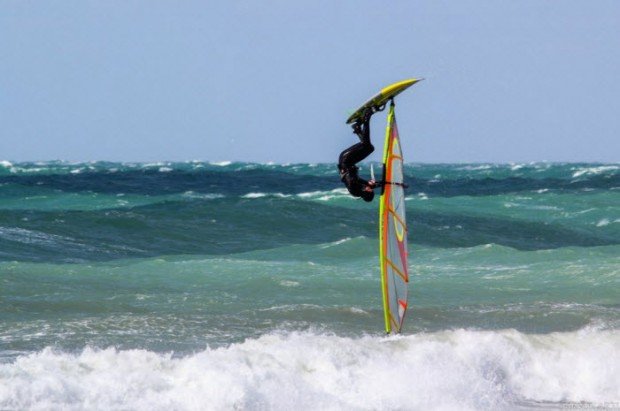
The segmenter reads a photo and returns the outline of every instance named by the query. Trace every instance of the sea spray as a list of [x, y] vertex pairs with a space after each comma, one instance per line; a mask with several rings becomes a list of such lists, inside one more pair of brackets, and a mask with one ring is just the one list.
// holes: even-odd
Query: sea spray
[[0, 365], [0, 408], [84, 408], [107, 409], [127, 408], [139, 410], [192, 409], [470, 409], [512, 409], [517, 405], [554, 404], [559, 407], [565, 404], [578, 403], [591, 405], [620, 403], [620, 371], [617, 347], [620, 343], [620, 333], [585, 329], [577, 332], [528, 335], [512, 330], [489, 332], [457, 330], [397, 337], [374, 337], [348, 338], [310, 332], [270, 334], [226, 347], [206, 350], [182, 357], [143, 350], [85, 349], [78, 353], [64, 353], [49, 349], [20, 357], [12, 363]]

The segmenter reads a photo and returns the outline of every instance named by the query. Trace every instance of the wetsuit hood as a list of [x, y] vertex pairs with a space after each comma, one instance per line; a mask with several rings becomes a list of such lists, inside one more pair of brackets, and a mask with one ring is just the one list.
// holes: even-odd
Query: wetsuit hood
[[368, 191], [362, 191], [361, 196], [362, 199], [367, 202], [371, 202], [373, 200], [374, 196], [374, 191], [366, 192]]

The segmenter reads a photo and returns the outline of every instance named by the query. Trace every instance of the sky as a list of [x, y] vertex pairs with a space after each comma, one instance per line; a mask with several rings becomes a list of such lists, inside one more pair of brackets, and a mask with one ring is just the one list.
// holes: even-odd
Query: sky
[[[219, 1], [105, 0], [50, 1], [0, 0], [0, 160], [17, 161], [184, 161], [189, 160], [294, 163], [336, 162], [339, 152], [357, 140], [345, 122], [348, 115], [385, 85], [411, 77], [426, 78], [396, 98], [396, 114], [407, 162], [620, 162], [620, 0], [425, 1], [241, 0]], [[374, 115], [371, 129], [376, 151], [370, 159], [379, 160], [385, 126], [385, 112]]]

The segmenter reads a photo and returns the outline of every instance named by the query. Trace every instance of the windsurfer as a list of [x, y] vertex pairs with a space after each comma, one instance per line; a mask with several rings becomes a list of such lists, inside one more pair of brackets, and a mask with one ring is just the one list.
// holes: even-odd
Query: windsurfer
[[370, 129], [369, 125], [370, 119], [375, 110], [374, 108], [368, 107], [357, 121], [353, 125], [353, 131], [361, 141], [342, 151], [339, 157], [338, 167], [341, 179], [352, 196], [356, 197], [360, 197], [367, 202], [373, 201], [374, 193], [373, 189], [377, 187], [377, 183], [373, 180], [367, 181], [359, 177], [357, 163], [363, 160], [367, 157], [374, 151], [374, 147], [370, 141]]

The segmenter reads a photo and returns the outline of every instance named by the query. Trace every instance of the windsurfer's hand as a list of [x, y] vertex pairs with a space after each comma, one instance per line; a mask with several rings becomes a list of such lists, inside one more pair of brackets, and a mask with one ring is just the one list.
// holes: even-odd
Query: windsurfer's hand
[[369, 192], [373, 190], [377, 185], [378, 184], [374, 181], [376, 180], [370, 180], [366, 186], [365, 188], [364, 186], [364, 191], [368, 191]]

